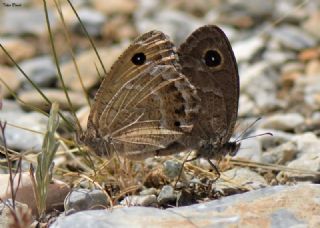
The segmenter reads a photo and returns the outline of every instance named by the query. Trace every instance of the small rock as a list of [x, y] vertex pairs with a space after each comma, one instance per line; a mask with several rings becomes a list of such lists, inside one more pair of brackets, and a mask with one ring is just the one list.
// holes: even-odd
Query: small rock
[[[15, 7], [7, 7], [2, 12], [0, 16], [0, 34], [11, 34], [15, 35], [32, 34], [36, 34], [40, 35], [46, 33], [47, 29], [44, 11], [42, 8], [31, 8], [19, 7], [21, 8]], [[52, 12], [48, 9], [49, 18], [51, 27], [54, 28], [56, 24], [55, 18]]]
[[[46, 102], [38, 92], [34, 90], [30, 91], [24, 91], [20, 92], [19, 97], [22, 100], [27, 104], [37, 107], [43, 110], [48, 110], [50, 109], [50, 105], [46, 103]], [[59, 105], [60, 109], [69, 110], [70, 110], [70, 108], [66, 98], [65, 94], [62, 90], [54, 89], [43, 89], [41, 90], [50, 101], [55, 101], [59, 103]], [[68, 93], [74, 109], [77, 109], [87, 104], [87, 102], [82, 92], [68, 91]], [[23, 107], [27, 108], [29, 107], [25, 106]]]
[[170, 203], [174, 203], [176, 201], [177, 197], [176, 193], [174, 191], [173, 187], [169, 185], [164, 185], [166, 186], [163, 186], [157, 198], [158, 203], [161, 205], [165, 205]]
[[320, 61], [316, 59], [314, 60], [312, 60], [308, 63], [307, 64], [305, 71], [306, 75], [311, 76], [319, 76], [320, 74]]
[[155, 188], [148, 188], [143, 190], [139, 193], [142, 197], [142, 195], [158, 195], [158, 190]]
[[272, 148], [284, 143], [291, 141], [294, 135], [292, 134], [281, 131], [270, 129], [260, 129], [254, 132], [255, 135], [262, 134], [268, 132], [272, 134], [274, 136], [264, 136], [258, 137], [258, 138], [262, 145], [262, 149], [263, 148], [267, 150], [270, 148]]
[[238, 114], [241, 118], [242, 117], [256, 115], [258, 112], [255, 107], [255, 103], [250, 99], [248, 95], [244, 94], [241, 94], [239, 99], [239, 103]]
[[264, 46], [265, 44], [265, 40], [260, 36], [261, 37], [257, 36], [251, 38], [242, 40], [234, 43], [233, 46], [233, 50], [235, 54], [237, 61], [237, 62], [248, 61], [252, 59], [257, 52], [261, 50]]
[[91, 190], [92, 189], [73, 189], [66, 197], [64, 203], [64, 207], [66, 211], [70, 211], [68, 213], [72, 212], [76, 212], [85, 210], [104, 209], [108, 207], [109, 206], [108, 199], [106, 195], [103, 191], [95, 189]]
[[90, 112], [90, 109], [89, 105], [87, 105], [82, 107], [78, 110], [77, 110], [76, 114], [77, 118], [79, 121], [81, 128], [81, 129], [86, 130], [87, 128], [87, 123]]
[[305, 30], [309, 33], [314, 36], [318, 39], [320, 39], [320, 32], [318, 28], [320, 19], [320, 11], [318, 10], [311, 13], [311, 14], [307, 20], [302, 25]]
[[145, 195], [141, 196], [141, 195], [139, 196], [128, 196], [120, 202], [120, 205], [129, 206], [146, 206], [144, 207], [151, 206], [156, 206], [158, 202], [157, 199], [158, 198], [154, 195]]
[[[36, 48], [34, 46], [23, 40], [18, 38], [7, 37], [5, 38], [0, 38], [0, 43], [8, 52], [16, 62], [18, 62], [25, 59], [28, 59], [34, 56], [36, 52]], [[0, 64], [7, 64], [14, 65], [11, 61], [1, 49], [0, 54]]]
[[288, 25], [283, 25], [274, 29], [272, 33], [273, 37], [281, 42], [283, 46], [293, 50], [299, 50], [312, 47], [316, 45], [316, 40], [306, 32], [297, 27]]
[[297, 156], [298, 152], [297, 145], [294, 143], [290, 141], [280, 145], [267, 151], [262, 154], [262, 161], [263, 163], [276, 164], [285, 164], [290, 161], [294, 159]]
[[[0, 64], [0, 87], [1, 85], [0, 97], [7, 97], [11, 95], [10, 90], [3, 84], [6, 83], [9, 88], [14, 92], [19, 88], [20, 84], [20, 82], [15, 71], [11, 68], [5, 66], [1, 66]], [[4, 82], [4, 83], [2, 82], [3, 80]]]
[[138, 5], [138, 2], [130, 0], [109, 0], [108, 2], [96, 0], [93, 0], [91, 1], [95, 9], [107, 15], [114, 14], [130, 14], [134, 12]]
[[[89, 50], [82, 53], [76, 57], [76, 61], [78, 65], [80, 74], [84, 85], [86, 89], [90, 89], [95, 85], [101, 80], [100, 76], [104, 77], [104, 74], [96, 56], [93, 50]], [[83, 90], [72, 60], [68, 62], [64, 63], [61, 67], [61, 71], [65, 81], [65, 85], [73, 90], [82, 91]], [[109, 70], [111, 66], [120, 55], [123, 49], [122, 45], [109, 48], [103, 48], [98, 50], [100, 56], [102, 60], [107, 71]], [[99, 76], [96, 69], [96, 65], [101, 75]]]
[[270, 65], [280, 66], [285, 63], [291, 60], [295, 60], [296, 58], [296, 54], [291, 52], [285, 52], [282, 50], [279, 50], [275, 51], [268, 51], [264, 52], [262, 56], [264, 60], [270, 63]]
[[264, 128], [268, 128], [273, 129], [285, 131], [291, 131], [295, 128], [304, 123], [304, 118], [301, 114], [297, 113], [287, 113], [283, 114], [275, 114], [269, 117], [263, 119], [260, 125], [260, 127]]
[[21, 111], [13, 110], [5, 110], [5, 109], [0, 112], [0, 117], [1, 121], [7, 121], [8, 123], [5, 130], [6, 141], [9, 148], [21, 151], [25, 151], [29, 150], [40, 151], [42, 147], [43, 137], [45, 137], [41, 134], [35, 133], [9, 125], [12, 124], [23, 128], [41, 132], [45, 132], [46, 128], [47, 117], [38, 113], [34, 112], [29, 113], [25, 113]]
[[308, 132], [301, 135], [296, 135], [290, 140], [295, 143], [296, 143], [297, 147], [297, 149], [299, 152], [298, 157], [299, 157], [305, 154], [314, 155], [318, 155], [319, 153], [318, 147], [319, 149], [320, 147], [320, 140], [314, 133]]
[[235, 168], [222, 173], [221, 174], [221, 178], [216, 181], [213, 185], [213, 189], [216, 191], [229, 195], [230, 194], [238, 193], [244, 190], [254, 190], [268, 186], [268, 185], [265, 179], [257, 173], [247, 168]]
[[[168, 35], [173, 42], [177, 45], [181, 44], [186, 38], [189, 35], [196, 29], [202, 25], [202, 22], [196, 18], [183, 12], [179, 11], [169, 10], [168, 9], [164, 10], [155, 12], [154, 18], [147, 18], [149, 19], [143, 18], [136, 18], [137, 23], [135, 25], [137, 28], [138, 32], [143, 33], [147, 32], [151, 30], [159, 30], [163, 32]], [[188, 21], [188, 23], [184, 22]]]
[[[56, 75], [57, 75], [57, 71], [56, 67], [53, 62], [51, 56], [45, 55], [47, 56], [42, 56], [21, 62], [19, 65], [26, 74], [34, 83], [40, 87], [43, 87], [50, 86], [54, 83], [57, 78]], [[20, 78], [23, 83], [24, 87], [28, 88], [32, 88], [32, 86], [29, 81], [25, 78], [21, 72], [17, 70], [19, 78]]]
[[133, 25], [129, 24], [128, 20], [130, 19], [124, 17], [120, 15], [119, 16], [115, 16], [109, 19], [104, 25], [102, 29], [102, 36], [106, 38], [107, 39], [118, 41], [123, 41], [128, 39], [132, 39], [138, 36], [137, 32]]
[[[78, 14], [81, 19], [81, 21], [86, 29], [90, 36], [96, 37], [101, 36], [103, 24], [106, 22], [106, 18], [104, 14], [103, 14], [98, 11], [88, 8], [82, 8], [78, 10]], [[83, 31], [79, 21], [76, 17], [72, 24], [73, 30], [79, 32], [77, 33], [83, 34]]]
[[249, 139], [241, 141], [241, 145], [239, 150], [235, 156], [235, 158], [240, 158], [256, 162], [261, 162], [262, 150], [261, 142], [256, 138]]
[[183, 165], [179, 162], [175, 160], [166, 160], [163, 165], [163, 172], [169, 179], [173, 179], [179, 176], [182, 167], [180, 166]]

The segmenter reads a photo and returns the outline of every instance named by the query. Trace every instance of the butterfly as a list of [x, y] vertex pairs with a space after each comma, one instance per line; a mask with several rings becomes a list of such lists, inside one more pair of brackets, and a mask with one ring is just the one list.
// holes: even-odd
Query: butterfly
[[240, 147], [240, 143], [235, 141], [229, 141], [233, 133], [238, 113], [239, 91], [239, 77], [236, 60], [230, 43], [227, 37], [219, 27], [212, 25], [206, 25], [195, 30], [178, 49], [179, 63], [181, 66], [181, 73], [186, 76], [191, 83], [196, 89], [200, 99], [199, 103], [200, 107], [196, 118], [193, 123], [194, 127], [190, 133], [184, 135], [166, 148], [157, 150], [155, 155], [167, 155], [188, 150], [196, 150], [196, 155], [191, 161], [200, 157], [206, 159], [216, 171], [219, 175], [219, 172], [210, 159], [219, 160], [228, 154], [232, 156], [236, 154]]
[[141, 159], [160, 149], [165, 149], [184, 135], [192, 131], [194, 121], [199, 109], [199, 98], [195, 88], [181, 72], [181, 68], [178, 62], [178, 57], [175, 46], [164, 33], [157, 31], [151, 31], [140, 36], [128, 47], [113, 65], [101, 84], [95, 96], [88, 119], [87, 129], [79, 134], [79, 141], [100, 156], [111, 156], [116, 153], [134, 159]]

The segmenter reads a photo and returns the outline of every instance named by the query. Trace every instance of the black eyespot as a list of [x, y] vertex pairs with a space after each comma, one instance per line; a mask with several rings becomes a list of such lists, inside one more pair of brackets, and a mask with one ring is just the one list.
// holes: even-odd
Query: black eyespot
[[204, 58], [205, 64], [210, 67], [215, 67], [220, 65], [222, 60], [221, 56], [219, 52], [215, 50], [208, 50], [205, 55]]
[[146, 59], [146, 57], [144, 53], [136, 53], [131, 59], [132, 63], [136, 65], [141, 65], [145, 63]]
[[178, 127], [182, 124], [178, 121], [175, 121], [174, 124], [177, 128]]

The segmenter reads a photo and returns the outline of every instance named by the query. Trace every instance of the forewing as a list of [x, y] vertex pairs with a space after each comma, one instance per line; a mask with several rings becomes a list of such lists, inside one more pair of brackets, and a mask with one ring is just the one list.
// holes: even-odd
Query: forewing
[[[188, 38], [180, 47], [178, 51], [182, 72], [196, 88], [201, 101], [200, 115], [194, 131], [195, 134], [206, 134], [205, 139], [210, 138], [219, 137], [222, 144], [226, 143], [230, 138], [233, 132], [235, 123], [237, 118], [239, 94], [239, 79], [236, 61], [230, 44], [226, 36], [220, 28], [212, 25], [208, 25], [200, 28], [191, 34]], [[215, 62], [220, 62], [220, 64], [215, 64]], [[210, 65], [211, 61], [214, 64]], [[211, 57], [209, 55], [213, 53]]]

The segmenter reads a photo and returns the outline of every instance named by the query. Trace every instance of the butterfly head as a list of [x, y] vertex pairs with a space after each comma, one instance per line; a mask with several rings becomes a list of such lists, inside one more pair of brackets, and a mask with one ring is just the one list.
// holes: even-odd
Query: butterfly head
[[199, 144], [199, 148], [198, 152], [199, 156], [204, 158], [211, 159], [220, 160], [221, 158], [227, 156], [225, 155], [235, 156], [240, 148], [241, 143], [236, 141], [231, 142], [231, 141], [228, 142], [224, 144], [220, 144], [220, 140], [215, 140], [211, 139], [209, 140], [201, 140]]

